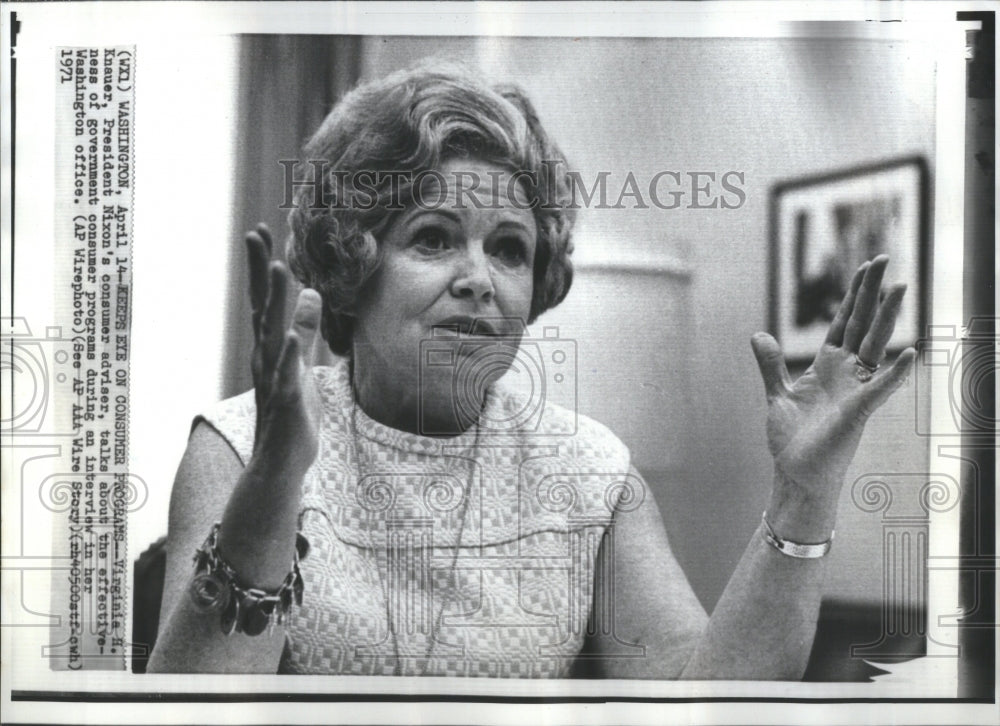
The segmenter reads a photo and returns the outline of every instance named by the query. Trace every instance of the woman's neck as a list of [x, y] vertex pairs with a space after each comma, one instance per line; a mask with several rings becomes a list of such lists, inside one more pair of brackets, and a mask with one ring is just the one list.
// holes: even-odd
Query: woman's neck
[[443, 381], [440, 373], [433, 379], [398, 370], [379, 359], [365, 354], [364, 350], [355, 350], [351, 352], [350, 369], [352, 390], [356, 403], [368, 417], [379, 423], [391, 428], [419, 435], [437, 437], [452, 437], [460, 435], [477, 423], [478, 417], [470, 414], [481, 412], [486, 392], [475, 401], [461, 403], [456, 400], [449, 376]]

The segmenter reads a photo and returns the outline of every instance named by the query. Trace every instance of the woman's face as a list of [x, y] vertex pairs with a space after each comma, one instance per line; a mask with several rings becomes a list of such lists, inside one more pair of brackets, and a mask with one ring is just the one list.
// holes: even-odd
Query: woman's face
[[[533, 263], [538, 234], [533, 212], [527, 208], [528, 196], [518, 183], [510, 184], [511, 172], [495, 164], [476, 159], [451, 159], [438, 168], [444, 182], [427, 176], [421, 190], [422, 205], [413, 205], [400, 213], [382, 235], [383, 262], [359, 301], [353, 344], [356, 383], [361, 405], [375, 418], [404, 429], [427, 432], [427, 420], [410, 425], [421, 394], [421, 420], [436, 416], [433, 408], [440, 405], [439, 424], [446, 427], [453, 407], [455, 369], [487, 350], [505, 350], [512, 358], [530, 313], [533, 287]], [[488, 375], [490, 382], [503, 373], [492, 354]], [[396, 413], [379, 411], [387, 406], [402, 409]]]

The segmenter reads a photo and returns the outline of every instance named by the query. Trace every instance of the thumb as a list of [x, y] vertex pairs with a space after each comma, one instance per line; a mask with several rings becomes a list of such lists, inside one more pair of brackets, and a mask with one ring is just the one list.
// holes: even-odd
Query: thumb
[[791, 384], [791, 380], [784, 362], [784, 356], [778, 343], [770, 334], [759, 332], [752, 336], [751, 345], [759, 367], [764, 384], [766, 396], [770, 399], [785, 392]]
[[317, 335], [320, 324], [322, 308], [322, 301], [320, 296], [314, 289], [305, 288], [299, 294], [293, 316], [292, 327], [301, 344], [301, 351], [303, 363], [309, 368], [314, 364]]

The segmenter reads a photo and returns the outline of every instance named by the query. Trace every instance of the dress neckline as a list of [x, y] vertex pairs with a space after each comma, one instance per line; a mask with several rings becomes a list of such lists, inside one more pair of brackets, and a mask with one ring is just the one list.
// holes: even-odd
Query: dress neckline
[[497, 406], [496, 397], [492, 386], [488, 391], [482, 414], [474, 426], [455, 436], [443, 437], [428, 436], [397, 429], [377, 421], [367, 414], [357, 401], [351, 384], [349, 359], [343, 358], [329, 368], [317, 368], [317, 384], [323, 398], [331, 399], [336, 402], [344, 419], [354, 430], [358, 437], [403, 451], [430, 454], [474, 449], [479, 439], [484, 420], [490, 420], [490, 414]]

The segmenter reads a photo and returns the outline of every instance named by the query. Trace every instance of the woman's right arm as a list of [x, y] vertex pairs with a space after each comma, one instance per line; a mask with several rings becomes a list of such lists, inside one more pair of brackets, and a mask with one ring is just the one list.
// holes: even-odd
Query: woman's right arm
[[[235, 528], [228, 520], [240, 510], [252, 512], [243, 529], [246, 550], [240, 559], [260, 562], [259, 570], [267, 569], [267, 560], [282, 560], [270, 564], [270, 583], [281, 583], [292, 561], [292, 548], [274, 541], [283, 537], [254, 538], [254, 532], [282, 531], [288, 527], [281, 520], [290, 518], [292, 531], [290, 541], [294, 546], [296, 512], [276, 498], [276, 507], [255, 506], [261, 496], [270, 498], [269, 482], [243, 465], [224, 439], [208, 425], [201, 423], [193, 431], [176, 476], [171, 498], [167, 553], [167, 565], [158, 638], [148, 665], [148, 672], [275, 673], [284, 643], [283, 627], [276, 627], [272, 635], [223, 634], [220, 627], [220, 612], [205, 612], [194, 603], [188, 593], [193, 574], [193, 553], [201, 546], [214, 523], [221, 520], [231, 530]], [[283, 554], [273, 556], [271, 548]], [[273, 521], [260, 521], [263, 516]]]
[[221, 522], [216, 548], [243, 582], [269, 592], [277, 590], [291, 568], [294, 555], [302, 481], [317, 452], [316, 397], [311, 374], [302, 357], [309, 359], [319, 324], [321, 301], [316, 291], [305, 289], [299, 296], [290, 329], [284, 329], [284, 300], [288, 274], [283, 264], [270, 261], [270, 237], [264, 227], [247, 236], [255, 339], [253, 366], [257, 411], [254, 452], [246, 468], [219, 434], [205, 424], [198, 425], [193, 432], [177, 474], [171, 499], [167, 552], [167, 569], [161, 613], [165, 614], [148, 667], [149, 672], [276, 672], [284, 643], [283, 628], [276, 627], [272, 635], [222, 634], [220, 612], [201, 608], [188, 594], [193, 574], [193, 553], [202, 545], [216, 520]]

